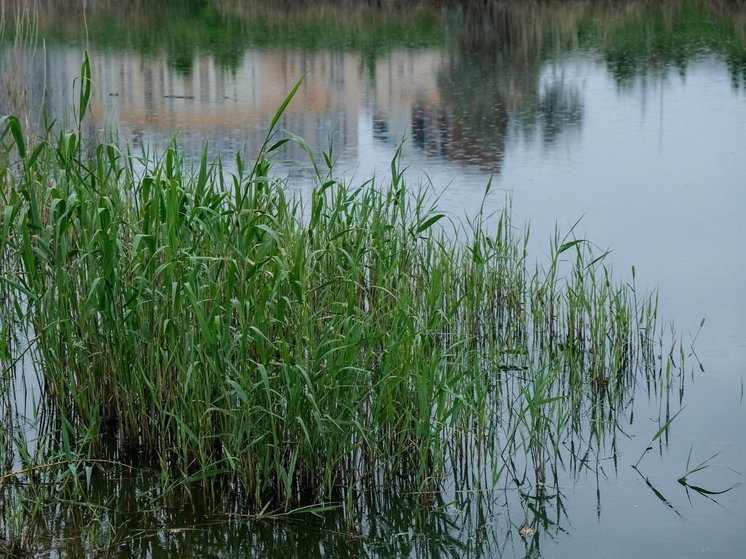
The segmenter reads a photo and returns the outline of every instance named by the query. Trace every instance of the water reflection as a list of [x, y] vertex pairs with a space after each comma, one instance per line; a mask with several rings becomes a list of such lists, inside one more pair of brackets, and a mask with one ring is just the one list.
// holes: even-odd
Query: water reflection
[[381, 557], [460, 557], [485, 558], [499, 556], [521, 556], [542, 557], [542, 547], [552, 546], [557, 538], [568, 533], [568, 520], [563, 495], [559, 492], [552, 494], [542, 490], [527, 494], [515, 490], [477, 491], [457, 496], [451, 501], [437, 500], [432, 508], [422, 508], [412, 495], [370, 494], [360, 497], [353, 514], [360, 515], [353, 528], [348, 517], [340, 511], [326, 512], [322, 515], [268, 516], [262, 519], [237, 513], [210, 514], [198, 495], [180, 495], [170, 499], [168, 506], [155, 506], [152, 501], [152, 487], [157, 485], [157, 480], [123, 471], [119, 476], [95, 479], [86, 497], [86, 506], [59, 506], [44, 512], [45, 533], [55, 535], [49, 540], [41, 540], [37, 549], [53, 549], [57, 557], [77, 557], [103, 553], [108, 557], [140, 557], [153, 559], [192, 556], [224, 558], [243, 557]]
[[[336, 150], [353, 168], [380, 156], [370, 147], [378, 144], [387, 155], [406, 137], [411, 156], [499, 173], [510, 145], [527, 140], [550, 147], [569, 133], [576, 136], [583, 129], [584, 101], [580, 83], [554, 62], [558, 56], [580, 48], [599, 52], [612, 76], [622, 88], [637, 77], [675, 68], [684, 73], [689, 62], [704, 53], [721, 55], [730, 68], [734, 85], [740, 84], [746, 74], [743, 23], [738, 24], [738, 10], [725, 3], [670, 2], [629, 4], [623, 12], [610, 4], [468, 3], [440, 6], [436, 1], [412, 10], [406, 4], [381, 10], [360, 4], [351, 10], [331, 3], [272, 5], [261, 3], [183, 1], [163, 3], [155, 10], [150, 2], [136, 2], [123, 5], [101, 2], [62, 4], [45, 0], [32, 0], [18, 15], [44, 39], [46, 49], [41, 51], [28, 32], [20, 42], [5, 48], [3, 112], [29, 111], [29, 122], [42, 129], [46, 122], [69, 113], [73, 79], [78, 73], [84, 44], [91, 50], [95, 83], [91, 127], [115, 127], [126, 138], [162, 146], [175, 130], [183, 133], [182, 142], [194, 135], [193, 152], [198, 155], [204, 137], [229, 161], [239, 149], [253, 154], [277, 105], [301, 74], [307, 75], [283, 125], [322, 150], [333, 136]], [[303, 159], [300, 149], [285, 154], [292, 159]]]
[[[438, 490], [423, 494], [401, 474], [371, 489], [363, 482], [319, 514], [290, 514], [269, 508], [259, 513], [245, 507], [250, 498], [239, 490], [218, 485], [163, 485], [158, 466], [144, 459], [133, 465], [121, 464], [114, 449], [107, 459], [75, 460], [61, 474], [54, 466], [67, 463], [53, 453], [37, 467], [26, 458], [11, 472], [12, 457], [18, 457], [24, 430], [16, 425], [34, 421], [36, 411], [20, 410], [14, 384], [24, 379], [24, 367], [17, 367], [18, 375], [0, 378], [1, 456], [4, 468], [0, 481], [0, 535], [14, 531], [12, 510], [36, 507], [34, 514], [20, 516], [37, 552], [52, 550], [60, 557], [76, 557], [106, 553], [110, 556], [152, 558], [182, 556], [236, 557], [241, 556], [283, 557], [296, 555], [301, 548], [305, 557], [447, 557], [542, 556], [542, 550], [565, 540], [573, 533], [574, 514], [566, 506], [575, 483], [595, 483], [595, 501], [590, 503], [600, 521], [602, 517], [602, 479], [618, 476], [617, 459], [640, 445], [625, 440], [636, 427], [634, 411], [646, 416], [646, 403], [659, 412], [659, 424], [670, 423], [669, 409], [684, 401], [684, 362], [667, 372], [674, 375], [673, 384], [654, 366], [620, 372], [621, 391], [575, 386], [568, 377], [550, 392], [567, 395], [542, 403], [546, 438], [539, 440], [540, 452], [535, 445], [535, 424], [523, 424], [527, 419], [514, 412], [521, 395], [536, 389], [527, 371], [510, 367], [494, 370], [487, 364], [478, 371], [495, 381], [494, 444], [478, 445], [455, 434], [448, 452], [448, 475]], [[564, 348], [546, 351], [556, 362], [560, 379]], [[646, 477], [643, 482], [658, 496], [659, 492]], [[550, 473], [538, 473], [539, 465]]]

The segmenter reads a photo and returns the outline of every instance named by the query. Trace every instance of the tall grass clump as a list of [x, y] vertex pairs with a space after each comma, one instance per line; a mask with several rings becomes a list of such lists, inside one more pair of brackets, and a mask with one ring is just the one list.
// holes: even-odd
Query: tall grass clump
[[[175, 142], [160, 156], [136, 155], [114, 142], [81, 138], [80, 128], [28, 143], [16, 118], [3, 119], [0, 176], [0, 269], [4, 334], [23, 328], [35, 358], [46, 418], [42, 426], [65, 458], [99, 466], [104, 458], [135, 464], [156, 464], [164, 487], [192, 483], [212, 491], [226, 486], [259, 508], [271, 501], [289, 507], [311, 500], [326, 501], [355, 490], [400, 484], [421, 492], [437, 490], [448, 476], [478, 481], [489, 471], [493, 481], [525, 451], [541, 485], [547, 482], [544, 469], [591, 414], [613, 414], [645, 361], [655, 330], [655, 302], [625, 283], [616, 284], [588, 241], [556, 237], [548, 269], [527, 263], [527, 233], [512, 226], [509, 207], [499, 214], [456, 223], [445, 218], [424, 190], [409, 190], [394, 155], [390, 180], [383, 185], [373, 180], [352, 188], [318, 170], [316, 186], [304, 200], [292, 198], [271, 174], [271, 156], [287, 139], [277, 139], [276, 125], [292, 93], [272, 120], [266, 141], [253, 164], [238, 156], [230, 173], [219, 159], [209, 162], [206, 147], [196, 168], [188, 167]], [[90, 80], [84, 63], [79, 116], [84, 117]]]

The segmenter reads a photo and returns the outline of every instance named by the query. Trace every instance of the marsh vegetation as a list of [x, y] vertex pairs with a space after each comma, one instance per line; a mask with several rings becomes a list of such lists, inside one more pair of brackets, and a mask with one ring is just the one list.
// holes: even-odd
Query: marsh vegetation
[[[385, 489], [417, 495], [424, 506], [447, 486], [492, 488], [506, 475], [542, 489], [556, 486], [559, 466], [579, 469], [595, 462], [601, 449], [614, 444], [618, 419], [639, 382], [658, 397], [668, 394], [675, 354], [660, 362], [655, 295], [638, 293], [631, 278], [616, 280], [592, 242], [558, 234], [551, 242], [549, 262], [533, 265], [526, 252], [528, 231], [512, 223], [509, 204], [501, 214], [460, 221], [441, 213], [431, 191], [408, 188], [396, 154], [386, 183], [373, 179], [353, 187], [334, 180], [330, 156], [317, 168], [317, 182], [309, 199], [294, 199], [271, 174], [271, 156], [286, 140], [271, 127], [260, 154], [250, 163], [237, 156], [236, 173], [226, 173], [219, 158], [187, 170], [175, 144], [162, 155], [134, 154], [114, 141], [81, 137], [79, 130], [27, 142], [16, 117], [4, 119], [2, 176], [3, 336], [8, 365], [3, 368], [5, 431], [3, 447], [5, 499], [19, 498], [19, 484], [44, 482], [83, 498], [92, 479], [114, 466], [152, 469], [164, 496], [176, 490], [207, 495], [218, 512], [226, 493], [243, 503], [246, 515], [343, 504], [351, 515], [356, 495]], [[37, 385], [31, 417], [21, 417], [13, 396], [28, 379], [17, 364], [32, 361]], [[90, 80], [87, 58], [82, 67], [79, 115], [85, 117]], [[271, 123], [276, 124], [293, 91]], [[13, 526], [5, 515], [5, 532]]]
[[[611, 3], [432, 3], [368, 6], [321, 2], [288, 17], [287, 8], [251, 2], [173, 2], [162, 13], [143, 4], [101, 4], [80, 28], [84, 9], [51, 19], [42, 1], [25, 3], [15, 14], [15, 31], [3, 26], [3, 112], [0, 125], [0, 555], [119, 556], [276, 554], [295, 553], [297, 540], [314, 543], [309, 555], [360, 556], [470, 555], [480, 557], [517, 551], [541, 557], [541, 547], [569, 534], [568, 488], [582, 482], [596, 488], [587, 505], [601, 518], [601, 487], [633, 463], [636, 484], [678, 517], [679, 506], [647, 473], [648, 455], [667, 453], [670, 429], [682, 419], [691, 371], [704, 369], [695, 354], [693, 335], [681, 335], [660, 312], [656, 290], [638, 286], [636, 268], [614, 271], [614, 258], [575, 222], [538, 241], [497, 184], [509, 145], [534, 137], [545, 149], [583, 128], [587, 114], [581, 90], [560, 78], [544, 79], [547, 60], [581, 49], [602, 61], [620, 92], [638, 77], [681, 72], [706, 53], [724, 60], [731, 88], [743, 87], [744, 41], [742, 13], [726, 2], [632, 3], [622, 15]], [[280, 48], [286, 54], [353, 51], [370, 83], [382, 79], [376, 68], [393, 49], [449, 49], [434, 73], [435, 96], [420, 94], [406, 107], [412, 138], [397, 146], [394, 117], [373, 116], [373, 137], [391, 147], [386, 172], [348, 178], [337, 170], [338, 146], [292, 134], [303, 81], [264, 119], [261, 140], [249, 150], [217, 150], [202, 137], [196, 154], [177, 134], [164, 144], [106, 130], [100, 110], [121, 93], [101, 87], [87, 55], [67, 93], [47, 103], [46, 45], [83, 42], [96, 48], [134, 50], [145, 60], [166, 53], [167, 65], [187, 81], [194, 77], [196, 56], [208, 54], [235, 76], [248, 49]], [[409, 146], [455, 164], [469, 180], [469, 166], [486, 165], [494, 175], [479, 186], [478, 211], [464, 213], [443, 201], [454, 192], [410, 175], [406, 154]], [[736, 483], [713, 486], [696, 479], [716, 464], [693, 446], [671, 479], [692, 495], [719, 502]], [[147, 92], [145, 101], [187, 105], [196, 97], [168, 91], [159, 96]], [[294, 189], [285, 169], [304, 169], [304, 189]], [[316, 128], [334, 112], [325, 105], [323, 116], [309, 119]], [[208, 111], [229, 97], [204, 97]], [[117, 22], [136, 20], [138, 32]]]

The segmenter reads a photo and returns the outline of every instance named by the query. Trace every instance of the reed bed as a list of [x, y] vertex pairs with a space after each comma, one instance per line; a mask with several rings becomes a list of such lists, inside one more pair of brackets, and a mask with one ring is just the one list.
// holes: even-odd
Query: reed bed
[[[258, 511], [273, 503], [288, 509], [312, 502], [349, 499], [353, 492], [400, 485], [426, 496], [448, 484], [493, 484], [524, 455], [538, 487], [549, 483], [547, 465], [554, 471], [563, 446], [580, 465], [601, 445], [640, 375], [661, 378], [655, 359], [656, 305], [654, 295], [639, 296], [632, 281], [617, 283], [590, 242], [556, 234], [547, 266], [531, 265], [527, 253], [528, 230], [512, 225], [509, 204], [501, 214], [458, 221], [448, 218], [425, 189], [409, 190], [395, 153], [386, 184], [371, 180], [355, 187], [332, 180], [331, 168], [316, 171], [317, 186], [302, 200], [289, 196], [282, 182], [271, 177], [271, 158], [284, 143], [275, 130], [291, 93], [272, 121], [265, 144], [253, 164], [237, 156], [232, 173], [204, 151], [198, 166], [189, 169], [175, 142], [161, 156], [135, 155], [115, 142], [81, 137], [80, 129], [27, 143], [17, 118], [3, 119], [0, 177], [0, 283], [4, 363], [14, 363], [26, 352], [33, 356], [43, 397], [36, 427], [47, 462], [55, 451], [75, 477], [114, 460], [133, 465], [154, 464], [164, 488], [200, 486], [211, 496], [226, 488]], [[39, 467], [21, 431], [0, 437], [6, 462]], [[79, 118], [84, 117], [91, 76], [83, 63]], [[4, 365], [5, 383], [13, 367]]]

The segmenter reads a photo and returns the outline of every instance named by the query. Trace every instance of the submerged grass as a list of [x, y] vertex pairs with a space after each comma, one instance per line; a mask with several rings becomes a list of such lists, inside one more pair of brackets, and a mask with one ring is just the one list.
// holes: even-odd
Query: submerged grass
[[[163, 489], [199, 487], [211, 495], [227, 487], [257, 511], [334, 500], [351, 503], [354, 492], [397, 485], [427, 496], [450, 480], [458, 484], [494, 484], [508, 467], [516, 478], [522, 451], [539, 487], [547, 484], [546, 467], [551, 465], [555, 480], [562, 447], [571, 448], [571, 460], [583, 468], [610, 433], [639, 372], [655, 376], [655, 296], [639, 296], [633, 284], [617, 283], [589, 241], [556, 235], [546, 269], [527, 262], [527, 233], [512, 226], [509, 206], [498, 216], [479, 215], [464, 222], [450, 222], [424, 190], [408, 190], [396, 153], [387, 185], [372, 180], [353, 188], [318, 170], [316, 187], [304, 201], [291, 198], [271, 173], [271, 156], [286, 140], [277, 138], [276, 125], [292, 93], [272, 120], [266, 141], [253, 165], [238, 155], [232, 173], [203, 153], [198, 169], [188, 170], [175, 143], [160, 157], [136, 156], [112, 142], [81, 138], [80, 129], [28, 143], [16, 118], [3, 119], [0, 170], [0, 283], [4, 364], [29, 351], [34, 357], [41, 394], [31, 450], [23, 427], [0, 434], [6, 473], [2, 485], [50, 469], [51, 482], [85, 493], [85, 480], [110, 461], [155, 465]], [[84, 117], [91, 77], [84, 62], [79, 114]], [[4, 382], [10, 383], [14, 366], [3, 365]]]

